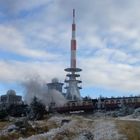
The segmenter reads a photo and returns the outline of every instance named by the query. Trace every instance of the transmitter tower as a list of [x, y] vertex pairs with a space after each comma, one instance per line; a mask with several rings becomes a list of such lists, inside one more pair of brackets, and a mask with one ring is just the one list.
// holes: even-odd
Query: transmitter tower
[[80, 74], [77, 73], [83, 70], [79, 68], [77, 68], [76, 63], [76, 31], [75, 16], [75, 9], [73, 9], [73, 16], [72, 31], [71, 47], [71, 53], [70, 68], [66, 68], [65, 71], [69, 73], [66, 76], [65, 82], [66, 84], [66, 88], [65, 86], [66, 92], [66, 98], [69, 100], [80, 100], [82, 99], [80, 95], [80, 91], [79, 91], [82, 87], [78, 85], [83, 82], [79, 79], [77, 78], [80, 78]]

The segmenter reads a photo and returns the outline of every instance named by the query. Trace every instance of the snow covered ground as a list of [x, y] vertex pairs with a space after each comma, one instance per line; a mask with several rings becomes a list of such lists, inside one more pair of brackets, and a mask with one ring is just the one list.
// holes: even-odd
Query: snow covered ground
[[[48, 121], [55, 121], [58, 125], [58, 127], [50, 130], [46, 133], [35, 135], [32, 136], [27, 138], [19, 138], [19, 140], [45, 140], [43, 139], [52, 140], [59, 140], [57, 139], [64, 140], [126, 140], [126, 137], [121, 134], [119, 134], [114, 121], [112, 120], [96, 119], [92, 119], [92, 117], [88, 118], [83, 117], [79, 116], [72, 116], [70, 117], [53, 117]], [[67, 123], [63, 123], [65, 124], [61, 125], [62, 120], [66, 119], [64, 120], [71, 120]]]
[[135, 117], [132, 115], [127, 115], [129, 116], [122, 117], [118, 117], [117, 120], [132, 121], [140, 121], [140, 117]]
[[[41, 131], [36, 132], [35, 135], [30, 136], [29, 135], [27, 139], [22, 137], [24, 135], [18, 135], [21, 137], [17, 140], [127, 140], [126, 136], [122, 134], [120, 127], [117, 122], [121, 123], [121, 121], [125, 122], [130, 121], [130, 123], [134, 124], [134, 128], [136, 124], [132, 122], [135, 121], [140, 121], [140, 117], [133, 114], [124, 117], [120, 117], [114, 118], [110, 116], [107, 116], [101, 113], [96, 113], [94, 114], [86, 115], [80, 116], [82, 115], [72, 115], [68, 116], [64, 115], [57, 115], [53, 116], [48, 119], [39, 121], [28, 121], [29, 125], [34, 129], [38, 128], [47, 128], [44, 132], [43, 130], [45, 129], [41, 129]], [[9, 125], [6, 125], [0, 132], [0, 136], [3, 135], [8, 135], [14, 133], [12, 132], [17, 132], [16, 125], [15, 127], [14, 123], [9, 123]], [[124, 128], [126, 127], [124, 122]], [[118, 121], [121, 120], [120, 122]], [[123, 133], [126, 134], [128, 133]]]
[[[110, 116], [107, 116], [101, 113], [96, 113], [94, 114], [86, 115], [80, 116], [82, 115], [72, 115], [68, 116], [64, 115], [57, 115], [53, 116], [48, 119], [39, 121], [28, 121], [29, 125], [31, 125], [31, 127], [35, 129], [38, 128], [49, 128], [45, 130], [47, 131], [39, 131], [42, 133], [34, 133], [37, 135], [28, 136], [28, 138], [23, 138], [22, 135], [18, 135], [21, 137], [17, 139], [20, 140], [127, 140], [126, 136], [122, 134], [120, 127], [117, 122], [121, 121], [125, 122], [125, 120], [132, 121], [132, 125], [134, 120], [135, 121], [140, 121], [140, 117], [133, 114], [124, 117], [120, 117], [114, 118]], [[11, 133], [16, 131], [14, 123], [9, 123], [9, 125], [7, 125], [0, 131], [0, 135], [8, 135]], [[126, 127], [124, 122], [124, 128]], [[134, 126], [135, 128], [135, 124], [134, 122]], [[128, 133], [123, 133], [126, 134]]]
[[126, 140], [126, 137], [121, 134], [119, 134], [114, 121], [113, 120], [109, 120], [99, 119], [100, 120], [96, 120], [95, 123], [93, 134], [94, 134], [94, 139], [97, 140], [121, 140], [119, 139], [123, 140]]
[[10, 130], [15, 129], [17, 127], [13, 124], [5, 126], [3, 130], [0, 131], [0, 136], [3, 135], [7, 135], [8, 134]]
[[134, 121], [140, 121], [140, 108], [139, 108], [135, 109], [135, 111], [133, 113], [133, 114], [122, 117], [119, 117], [116, 119], [121, 120]]

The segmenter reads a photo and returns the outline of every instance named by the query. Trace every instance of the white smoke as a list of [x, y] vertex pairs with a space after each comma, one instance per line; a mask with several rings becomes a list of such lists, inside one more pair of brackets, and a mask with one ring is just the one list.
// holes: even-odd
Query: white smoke
[[63, 95], [61, 95], [63, 94], [58, 91], [54, 89], [55, 90], [50, 90], [52, 91], [48, 92], [49, 96], [51, 99], [50, 101], [55, 102], [56, 106], [62, 106], [67, 102]]
[[27, 102], [27, 104], [30, 104], [34, 96], [35, 96], [39, 99], [47, 106], [48, 106], [52, 103], [55, 103], [56, 106], [61, 106], [65, 104], [67, 102], [63, 95], [58, 91], [54, 89], [55, 90], [49, 90], [49, 93], [48, 90], [46, 83], [43, 81], [38, 77], [36, 78], [34, 78], [30, 79], [23, 83], [22, 84], [25, 90], [25, 102]]

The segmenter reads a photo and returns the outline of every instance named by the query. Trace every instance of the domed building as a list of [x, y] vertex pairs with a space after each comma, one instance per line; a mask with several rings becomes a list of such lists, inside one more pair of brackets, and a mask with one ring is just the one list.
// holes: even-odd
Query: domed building
[[0, 103], [6, 107], [7, 107], [13, 104], [22, 104], [23, 103], [22, 100], [22, 96], [16, 95], [16, 94], [15, 90], [8, 90], [6, 95], [2, 95], [0, 98]]
[[62, 93], [62, 89], [63, 83], [59, 82], [60, 81], [56, 78], [53, 78], [51, 83], [47, 83], [48, 91], [54, 90], [54, 89]]

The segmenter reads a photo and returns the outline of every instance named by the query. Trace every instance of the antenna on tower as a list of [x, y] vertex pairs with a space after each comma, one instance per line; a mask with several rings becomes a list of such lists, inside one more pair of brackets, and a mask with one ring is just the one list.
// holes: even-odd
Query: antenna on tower
[[75, 22], [75, 9], [73, 9], [73, 25]]

